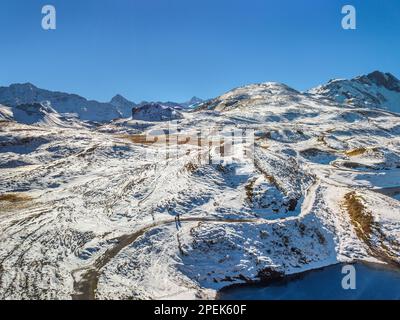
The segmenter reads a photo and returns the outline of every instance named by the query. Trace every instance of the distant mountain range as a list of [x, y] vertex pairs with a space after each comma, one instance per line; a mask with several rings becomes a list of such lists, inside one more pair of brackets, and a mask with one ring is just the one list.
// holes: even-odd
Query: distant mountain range
[[[25, 110], [29, 104], [34, 104], [33, 109], [38, 110], [52, 110], [67, 118], [76, 117], [82, 120], [105, 122], [120, 118], [131, 118], [134, 109], [134, 115], [141, 119], [159, 121], [163, 119], [180, 118], [181, 116], [178, 110], [187, 108], [214, 109], [221, 111], [233, 108], [242, 100], [246, 98], [247, 86], [235, 89], [219, 97], [205, 101], [195, 96], [187, 102], [179, 103], [169, 101], [165, 102], [142, 102], [137, 104], [119, 95], [114, 96], [110, 102], [105, 103], [87, 99], [78, 95], [41, 89], [29, 83], [23, 84], [13, 84], [7, 87], [0, 87], [0, 104], [12, 108], [3, 112], [2, 118], [10, 117], [11, 109], [25, 104]], [[375, 71], [370, 74], [359, 76], [349, 80], [343, 79], [330, 80], [328, 83], [301, 93], [285, 85], [280, 84], [279, 89], [271, 94], [275, 99], [292, 92], [320, 99], [327, 99], [339, 104], [352, 105], [358, 107], [379, 108], [394, 112], [400, 112], [400, 80], [391, 74]], [[17, 113], [22, 109], [18, 108]], [[177, 110], [175, 113], [172, 109]]]
[[123, 116], [123, 113], [117, 108], [108, 103], [102, 103], [95, 101], [88, 100], [78, 95], [59, 92], [50, 91], [38, 88], [32, 84], [28, 83], [23, 84], [13, 84], [8, 87], [0, 87], [0, 104], [1, 104], [11, 107], [15, 107], [22, 104], [42, 103], [47, 102], [56, 112], [63, 114], [73, 114], [83, 120], [102, 121], [108, 121]]
[[[107, 103], [90, 100], [75, 94], [51, 91], [39, 88], [30, 83], [14, 84], [7, 87], [0, 87], [0, 104], [13, 108], [20, 105], [33, 104], [44, 104], [52, 108], [59, 113], [78, 117], [82, 120], [86, 120], [102, 122], [112, 121], [113, 119], [130, 117], [132, 113], [132, 108], [139, 107], [152, 102], [144, 102], [137, 104], [128, 100], [119, 94], [115, 96]], [[176, 108], [188, 108], [197, 103], [203, 101], [195, 96], [191, 100], [182, 103], [168, 102], [157, 102], [158, 104]]]

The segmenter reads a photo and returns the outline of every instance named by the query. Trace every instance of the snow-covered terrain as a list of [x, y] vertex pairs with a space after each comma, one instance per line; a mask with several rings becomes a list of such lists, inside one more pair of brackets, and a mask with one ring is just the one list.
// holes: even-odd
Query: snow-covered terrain
[[[389, 263], [398, 268], [400, 263], [400, 115], [383, 109], [349, 104], [315, 93], [301, 93], [280, 83], [262, 83], [237, 88], [218, 97], [202, 103], [194, 110], [180, 112], [177, 121], [163, 121], [156, 113], [153, 119], [122, 119], [99, 125], [76, 121], [71, 125], [50, 121], [19, 122], [12, 107], [0, 106], [0, 299], [145, 299], [214, 298], [218, 290], [231, 284], [259, 281], [342, 262], [359, 260]], [[39, 109], [44, 118], [57, 115], [50, 109]]]
[[21, 124], [33, 125], [40, 126], [64, 126], [71, 127], [77, 126], [82, 127], [80, 126], [85, 125], [75, 117], [67, 114], [62, 115], [57, 112], [52, 108], [48, 102], [44, 102], [40, 103], [30, 103], [18, 105], [14, 107], [10, 107], [0, 106], [0, 120], [10, 120], [15, 121]]

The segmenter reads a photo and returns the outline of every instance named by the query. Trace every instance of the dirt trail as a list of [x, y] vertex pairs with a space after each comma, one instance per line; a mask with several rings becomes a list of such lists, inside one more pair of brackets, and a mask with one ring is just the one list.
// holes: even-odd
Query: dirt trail
[[[102, 255], [98, 258], [95, 261], [91, 266], [74, 270], [72, 273], [74, 280], [74, 289], [75, 293], [71, 296], [73, 300], [95, 300], [95, 297], [99, 279], [101, 275], [101, 269], [111, 261], [121, 250], [135, 242], [138, 238], [154, 228], [160, 226], [174, 224], [176, 219], [167, 219], [150, 224], [131, 234], [124, 235], [116, 238], [117, 244], [113, 247], [109, 249]], [[262, 219], [224, 219], [212, 218], [190, 217], [183, 217], [179, 220], [182, 222], [205, 222], [228, 223], [248, 223], [262, 221]], [[74, 276], [79, 273], [79, 277]]]

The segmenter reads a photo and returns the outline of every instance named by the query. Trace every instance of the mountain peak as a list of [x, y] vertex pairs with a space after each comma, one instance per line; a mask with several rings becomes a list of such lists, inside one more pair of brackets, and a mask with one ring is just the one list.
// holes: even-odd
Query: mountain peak
[[349, 80], [345, 79], [338, 79], [329, 81], [328, 83], [308, 91], [309, 93], [327, 97], [332, 99], [339, 103], [346, 103], [361, 107], [386, 109], [395, 112], [400, 112], [400, 80], [390, 73], [386, 73], [379, 71], [373, 71], [371, 73], [353, 78]]
[[134, 102], [130, 101], [121, 95], [120, 94], [116, 94], [111, 100], [109, 104], [116, 108], [123, 116], [124, 117], [129, 117], [131, 113], [132, 108], [136, 107], [136, 105]]
[[135, 104], [124, 97], [120, 94], [116, 94], [111, 100], [110, 102], [111, 104], [118, 103], [118, 104], [122, 103], [127, 104], [125, 103]]
[[198, 96], [193, 96], [190, 100], [179, 104], [181, 106], [185, 108], [189, 108], [203, 102], [204, 100], [200, 98], [196, 97]]
[[122, 95], [118, 94], [117, 94], [110, 100], [113, 101], [114, 100], [125, 99]]
[[365, 84], [375, 84], [378, 86], [384, 87], [390, 90], [396, 91], [400, 92], [400, 80], [390, 73], [386, 73], [379, 71], [374, 71], [370, 73], [369, 74], [357, 77], [354, 79], [360, 81]]
[[200, 102], [204, 100], [196, 96], [194, 96], [188, 101], [191, 102]]
[[9, 87], [12, 88], [16, 88], [24, 90], [28, 90], [39, 89], [36, 86], [29, 82], [25, 82], [27, 83], [15, 83], [10, 85]]

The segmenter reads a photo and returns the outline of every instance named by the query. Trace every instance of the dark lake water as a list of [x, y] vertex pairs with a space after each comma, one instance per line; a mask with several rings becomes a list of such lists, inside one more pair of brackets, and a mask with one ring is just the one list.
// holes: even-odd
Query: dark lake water
[[267, 286], [244, 286], [231, 288], [220, 291], [220, 299], [225, 300], [289, 300], [304, 300], [308, 299], [317, 300], [324, 299], [328, 300], [335, 299], [345, 300], [358, 299], [400, 299], [400, 270], [369, 264], [357, 263], [353, 265], [356, 271], [356, 289], [343, 290], [342, 285], [342, 279], [347, 275], [342, 273], [342, 269], [343, 265], [339, 264], [313, 271], [307, 272], [297, 277], [290, 278], [286, 280], [279, 280]]

